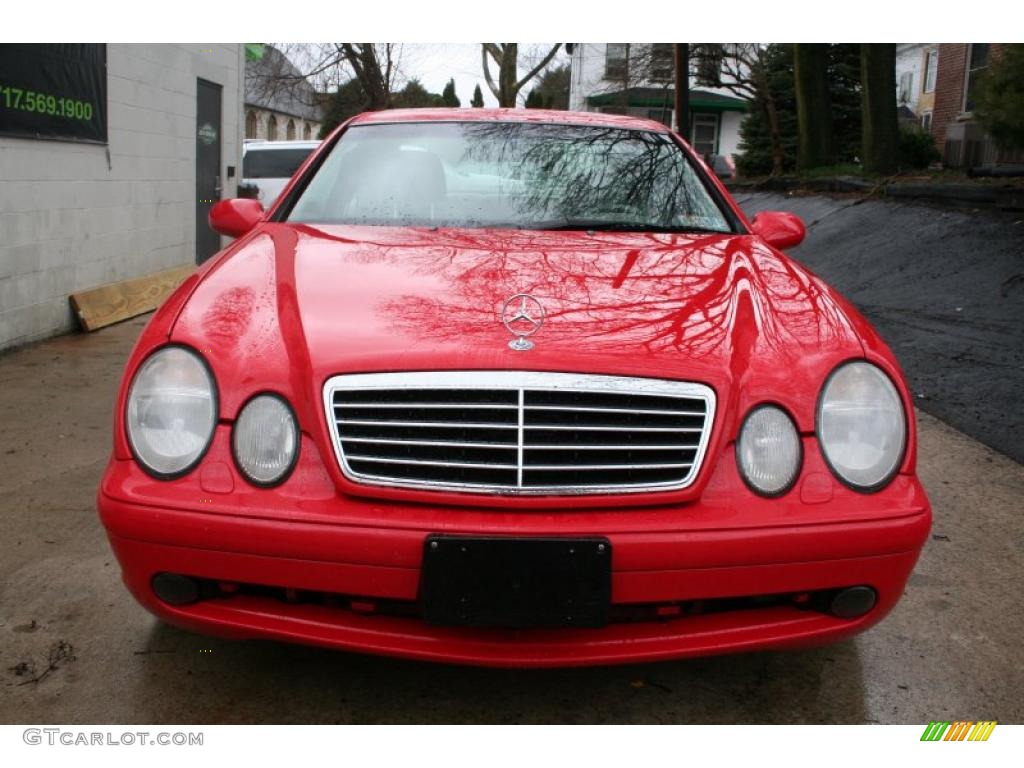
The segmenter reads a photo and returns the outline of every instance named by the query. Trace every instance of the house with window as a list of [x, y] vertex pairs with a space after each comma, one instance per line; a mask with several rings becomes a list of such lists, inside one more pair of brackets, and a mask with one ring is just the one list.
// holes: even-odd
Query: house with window
[[[674, 103], [674, 46], [670, 43], [637, 44], [619, 43], [569, 43], [571, 59], [569, 109], [629, 115], [657, 120], [667, 125], [673, 125]], [[687, 131], [690, 143], [700, 155], [724, 155], [731, 158], [738, 150], [740, 125], [747, 112], [748, 103], [720, 85], [720, 62], [695, 56], [690, 67], [697, 70], [690, 82], [690, 124]]]
[[271, 140], [306, 140], [318, 138], [323, 118], [322, 99], [294, 64], [280, 50], [269, 44], [247, 44], [245, 70], [245, 138]]
[[938, 65], [938, 43], [903, 43], [897, 44], [896, 64], [897, 100], [901, 122], [918, 126], [925, 132], [930, 132], [934, 107]]
[[999, 57], [1004, 44], [974, 43], [938, 44], [938, 61], [931, 124], [931, 132], [942, 155], [943, 163], [948, 166], [970, 168], [1003, 164], [1024, 164], [1024, 151], [1008, 151], [999, 149], [977, 121], [974, 114], [979, 84], [990, 64]]

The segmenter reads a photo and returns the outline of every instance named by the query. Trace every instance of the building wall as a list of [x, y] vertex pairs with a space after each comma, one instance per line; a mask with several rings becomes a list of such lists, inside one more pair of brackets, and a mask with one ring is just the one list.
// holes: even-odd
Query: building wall
[[[897, 95], [900, 104], [905, 106], [917, 115], [920, 114], [919, 102], [922, 90], [924, 71], [924, 52], [928, 44], [905, 44], [897, 44], [896, 63], [896, 73]], [[910, 82], [909, 88], [903, 94], [902, 83], [906, 76]]]
[[739, 129], [747, 113], [731, 111], [721, 112], [721, 123], [719, 141], [719, 154], [734, 157], [739, 151], [740, 136]]
[[569, 110], [587, 111], [586, 98], [592, 94], [616, 90], [622, 88], [622, 83], [616, 83], [604, 79], [605, 69], [605, 43], [577, 43], [574, 48], [571, 58], [571, 68]]
[[932, 122], [932, 135], [940, 151], [943, 151], [947, 128], [962, 117], [965, 70], [969, 44], [940, 44], [939, 49], [939, 60], [936, 84], [936, 91]]
[[[965, 94], [967, 87], [967, 70], [972, 44], [944, 44], [939, 47], [939, 63], [932, 134], [945, 165], [955, 167], [976, 167], [1024, 163], [1024, 151], [1000, 148], [974, 118], [974, 114], [966, 111]], [[996, 62], [1002, 54], [1005, 44], [988, 44], [988, 67]]]
[[225, 181], [224, 196], [234, 195], [236, 179], [227, 179], [227, 166], [241, 166], [243, 46], [239, 45], [108, 44], [108, 146], [0, 137], [0, 349], [75, 328], [67, 296], [72, 292], [195, 262], [195, 212], [196, 78], [222, 84], [221, 178]]
[[[247, 105], [245, 115], [245, 139], [282, 140], [289, 140], [287, 131], [289, 120], [295, 125], [295, 135], [291, 138], [295, 140], [318, 140], [321, 126], [320, 122]], [[271, 116], [276, 120], [276, 135], [271, 137], [269, 129]]]

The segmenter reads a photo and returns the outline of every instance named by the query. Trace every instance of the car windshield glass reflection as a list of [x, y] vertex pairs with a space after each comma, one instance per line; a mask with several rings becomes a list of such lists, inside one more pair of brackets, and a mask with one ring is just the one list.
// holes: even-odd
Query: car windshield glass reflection
[[681, 150], [664, 134], [604, 127], [485, 122], [476, 123], [414, 123], [353, 126], [341, 138], [294, 205], [288, 219], [293, 222], [442, 227], [646, 231], [731, 231], [728, 221]]

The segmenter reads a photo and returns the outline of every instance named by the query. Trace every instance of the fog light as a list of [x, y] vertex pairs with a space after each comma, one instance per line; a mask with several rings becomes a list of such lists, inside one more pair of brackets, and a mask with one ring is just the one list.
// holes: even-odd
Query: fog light
[[163, 572], [157, 574], [152, 578], [151, 585], [153, 590], [157, 597], [166, 603], [177, 606], [187, 605], [196, 602], [199, 598], [199, 585], [194, 579], [178, 574]]
[[877, 597], [875, 590], [867, 586], [856, 586], [839, 591], [833, 598], [829, 606], [829, 611], [832, 615], [842, 618], [854, 618], [864, 615], [874, 607]]

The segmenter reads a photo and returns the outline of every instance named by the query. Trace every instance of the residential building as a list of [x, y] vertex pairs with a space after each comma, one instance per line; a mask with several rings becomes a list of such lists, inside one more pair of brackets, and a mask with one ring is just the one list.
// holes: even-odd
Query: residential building
[[915, 124], [925, 131], [930, 133], [934, 108], [939, 56], [938, 43], [897, 43], [896, 62], [897, 101], [902, 122]]
[[1011, 163], [1024, 165], [1024, 151], [1008, 151], [999, 149], [975, 118], [974, 112], [979, 82], [991, 63], [999, 57], [1003, 44], [976, 43], [940, 44], [938, 48], [938, 66], [931, 132], [942, 155], [943, 164], [952, 167], [976, 167]]
[[[632, 115], [656, 120], [667, 125], [673, 124], [674, 104], [674, 63], [673, 44], [571, 43], [570, 109]], [[731, 157], [738, 152], [740, 126], [749, 105], [720, 85], [720, 74], [715, 62], [696, 61], [697, 74], [691, 77], [690, 88], [691, 121], [687, 133], [692, 146], [702, 155], [723, 155]]]
[[227, 243], [209, 229], [206, 215], [216, 198], [234, 196], [242, 150], [243, 47], [235, 44], [1, 44], [0, 64], [5, 86], [21, 95], [21, 108], [14, 98], [0, 119], [0, 349], [75, 328], [76, 324], [67, 299], [71, 293], [204, 260]]
[[246, 49], [245, 76], [245, 138], [272, 140], [314, 140], [318, 138], [323, 118], [322, 98], [285, 54], [270, 44], [247, 44]]

